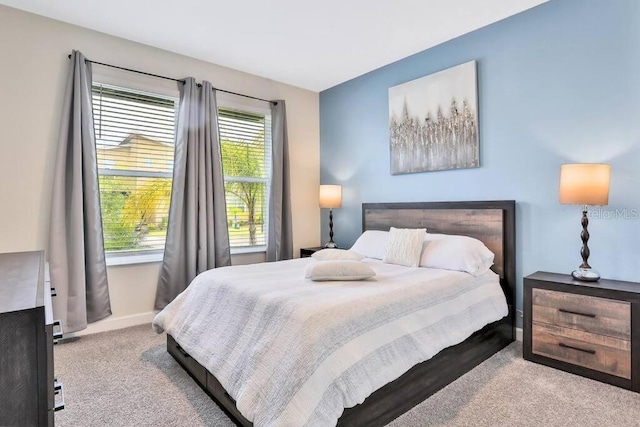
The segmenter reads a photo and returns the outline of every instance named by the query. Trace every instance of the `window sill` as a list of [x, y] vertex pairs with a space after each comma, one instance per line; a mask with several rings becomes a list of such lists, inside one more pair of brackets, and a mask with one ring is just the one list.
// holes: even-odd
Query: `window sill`
[[[120, 266], [162, 262], [163, 256], [163, 252], [152, 252], [154, 253], [140, 254], [106, 254], [106, 264], [108, 267], [113, 266]], [[231, 255], [253, 254], [260, 253], [266, 253], [266, 246], [257, 246], [253, 247], [241, 247], [231, 248]]]
[[231, 255], [241, 254], [258, 253], [266, 253], [266, 246], [255, 246], [251, 247], [239, 247], [231, 248]]
[[162, 262], [163, 256], [163, 252], [153, 252], [155, 253], [143, 254], [131, 254], [121, 255], [111, 254], [106, 256], [106, 264], [109, 268], [109, 266], [136, 265], [136, 264], [155, 263]]

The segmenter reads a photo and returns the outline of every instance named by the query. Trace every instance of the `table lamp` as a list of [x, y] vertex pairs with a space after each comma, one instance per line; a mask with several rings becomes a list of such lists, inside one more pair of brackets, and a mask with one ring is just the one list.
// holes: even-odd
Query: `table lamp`
[[588, 227], [587, 206], [599, 205], [604, 206], [608, 204], [608, 200], [611, 168], [608, 164], [567, 164], [561, 166], [559, 198], [561, 204], [574, 204], [583, 206], [581, 239], [583, 243], [581, 253], [583, 262], [578, 269], [572, 272], [573, 278], [583, 281], [597, 281], [600, 277], [599, 273], [590, 266], [588, 262], [590, 251], [587, 244], [589, 237]]
[[320, 208], [329, 208], [329, 225], [330, 229], [329, 234], [330, 238], [329, 242], [324, 245], [325, 248], [337, 248], [337, 246], [333, 240], [334, 233], [333, 232], [333, 219], [332, 208], [341, 208], [342, 198], [342, 185], [320, 185], [319, 198], [319, 202]]

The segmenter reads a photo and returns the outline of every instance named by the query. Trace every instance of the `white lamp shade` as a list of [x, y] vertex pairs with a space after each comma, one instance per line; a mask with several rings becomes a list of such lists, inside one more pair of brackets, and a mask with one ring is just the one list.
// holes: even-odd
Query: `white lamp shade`
[[340, 208], [342, 201], [342, 185], [320, 185], [319, 200], [320, 208]]
[[611, 169], [610, 165], [602, 164], [567, 164], [561, 166], [559, 199], [561, 204], [594, 205], [599, 205], [603, 206], [608, 204], [609, 189]]

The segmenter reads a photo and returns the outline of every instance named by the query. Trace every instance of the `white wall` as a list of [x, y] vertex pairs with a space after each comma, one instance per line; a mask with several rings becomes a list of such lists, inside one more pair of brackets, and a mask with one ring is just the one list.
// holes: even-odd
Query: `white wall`
[[[0, 252], [26, 251], [47, 248], [48, 222], [51, 192], [50, 188], [60, 120], [60, 114], [68, 64], [67, 55], [74, 49], [80, 50], [88, 59], [178, 78], [192, 76], [199, 80], [209, 80], [215, 87], [267, 99], [282, 99], [286, 100], [291, 162], [293, 230], [295, 255], [301, 246], [314, 246], [320, 243], [320, 215], [317, 199], [319, 180], [319, 94], [267, 79], [190, 58], [6, 7], [0, 5], [0, 80], [3, 84], [0, 109]], [[124, 324], [132, 319], [148, 318], [153, 306], [159, 263], [111, 267], [108, 271], [113, 314], [109, 321]], [[235, 264], [264, 260], [264, 255], [234, 256]], [[93, 72], [100, 72], [96, 65]]]

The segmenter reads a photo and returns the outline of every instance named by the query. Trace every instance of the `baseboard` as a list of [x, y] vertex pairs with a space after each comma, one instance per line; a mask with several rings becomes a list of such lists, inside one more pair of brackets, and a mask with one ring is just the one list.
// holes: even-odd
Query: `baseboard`
[[90, 324], [86, 329], [71, 333], [65, 333], [63, 338], [70, 338], [115, 330], [142, 324], [150, 324], [155, 316], [156, 313], [152, 312], [143, 313], [118, 317], [110, 317], [100, 321]]
[[516, 336], [516, 341], [522, 342], [523, 340], [523, 329], [518, 327], [515, 328]]

